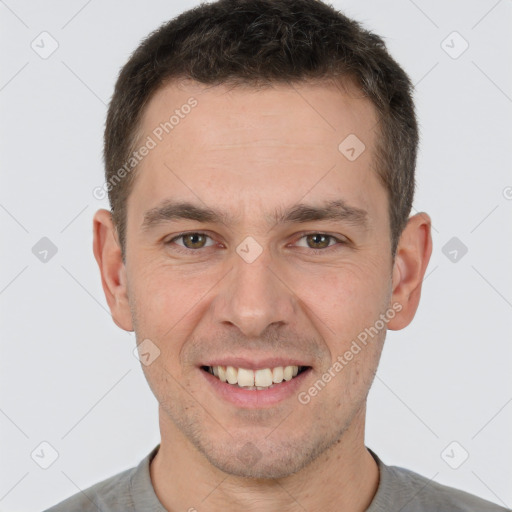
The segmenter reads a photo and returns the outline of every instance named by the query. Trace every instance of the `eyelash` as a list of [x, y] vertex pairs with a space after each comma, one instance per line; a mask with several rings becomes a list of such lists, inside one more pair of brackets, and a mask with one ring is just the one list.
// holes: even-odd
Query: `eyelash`
[[[326, 233], [313, 231], [301, 235], [296, 241], [298, 241], [310, 235], [322, 235], [339, 243], [322, 249], [307, 248], [311, 254], [317, 255], [329, 253], [333, 250], [338, 250], [340, 245], [346, 245], [347, 241]], [[169, 245], [181, 238], [187, 235], [201, 235], [206, 237], [212, 239], [207, 233], [196, 231], [190, 231], [186, 232], [183, 232], [175, 236], [171, 239], [165, 242], [165, 245]], [[185, 254], [190, 254], [213, 246], [204, 247], [197, 249], [191, 249], [177, 245], [173, 248], [178, 252]]]

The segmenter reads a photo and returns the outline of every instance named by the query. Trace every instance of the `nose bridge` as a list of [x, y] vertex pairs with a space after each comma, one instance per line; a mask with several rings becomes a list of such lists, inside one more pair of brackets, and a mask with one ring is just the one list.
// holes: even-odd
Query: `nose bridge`
[[263, 250], [254, 260], [249, 256], [252, 251], [254, 257], [255, 248], [250, 241], [245, 246], [242, 242], [233, 257], [233, 269], [223, 281], [214, 305], [216, 321], [220, 323], [229, 323], [237, 326], [246, 337], [258, 337], [270, 324], [290, 323], [295, 309], [295, 301], [292, 291], [279, 280], [278, 273], [272, 264], [268, 249]]

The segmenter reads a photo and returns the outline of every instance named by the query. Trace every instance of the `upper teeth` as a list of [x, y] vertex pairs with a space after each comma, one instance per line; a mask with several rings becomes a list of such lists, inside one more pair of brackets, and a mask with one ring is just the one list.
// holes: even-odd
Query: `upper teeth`
[[284, 380], [289, 381], [298, 374], [299, 366], [292, 366], [269, 368], [254, 370], [229, 366], [214, 366], [209, 368], [210, 373], [216, 376], [223, 382], [227, 382], [231, 384], [237, 384], [241, 387], [248, 387], [265, 388], [270, 386], [274, 383], [279, 383]]

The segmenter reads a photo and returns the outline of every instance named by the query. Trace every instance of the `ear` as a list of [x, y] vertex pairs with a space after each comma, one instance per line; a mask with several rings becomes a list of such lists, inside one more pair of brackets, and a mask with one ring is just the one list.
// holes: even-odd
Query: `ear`
[[425, 213], [419, 213], [410, 217], [398, 243], [393, 269], [391, 304], [400, 304], [402, 308], [394, 318], [388, 322], [388, 328], [392, 330], [400, 330], [407, 326], [413, 319], [419, 303], [424, 275], [430, 259], [432, 250], [431, 225], [431, 218]]
[[114, 226], [112, 219], [111, 212], [104, 209], [99, 209], [95, 214], [93, 220], [93, 251], [100, 270], [103, 288], [114, 322], [122, 329], [128, 331], [133, 331], [132, 321], [128, 298], [126, 271], [126, 267], [122, 260], [121, 248], [117, 236], [117, 231]]

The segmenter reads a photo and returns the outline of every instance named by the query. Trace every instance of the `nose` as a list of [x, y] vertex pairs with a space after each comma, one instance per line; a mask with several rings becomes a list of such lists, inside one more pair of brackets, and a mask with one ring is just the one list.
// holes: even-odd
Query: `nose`
[[220, 288], [213, 304], [215, 320], [221, 324], [229, 324], [237, 327], [245, 337], [261, 337], [263, 332], [270, 326], [276, 327], [282, 325], [293, 323], [293, 316], [296, 312], [296, 297], [273, 264], [267, 250], [264, 250], [256, 260], [249, 263], [237, 254], [233, 255], [233, 267], [226, 277], [220, 284]]

